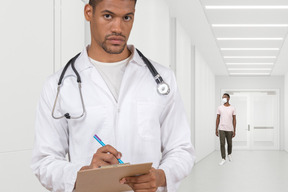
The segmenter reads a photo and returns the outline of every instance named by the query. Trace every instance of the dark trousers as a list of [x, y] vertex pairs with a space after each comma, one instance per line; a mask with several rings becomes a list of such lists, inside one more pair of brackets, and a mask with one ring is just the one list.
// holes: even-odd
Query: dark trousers
[[225, 131], [219, 130], [220, 146], [222, 159], [226, 159], [225, 144], [225, 138], [226, 138], [228, 146], [228, 154], [229, 156], [232, 152], [232, 143], [233, 131]]

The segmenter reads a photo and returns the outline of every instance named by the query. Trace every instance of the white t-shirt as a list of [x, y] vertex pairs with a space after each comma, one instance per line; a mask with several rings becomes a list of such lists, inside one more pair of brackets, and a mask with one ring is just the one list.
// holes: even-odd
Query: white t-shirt
[[109, 89], [116, 101], [117, 103], [118, 99], [119, 93], [123, 76], [127, 65], [131, 57], [131, 56], [121, 61], [112, 63], [105, 63], [94, 60], [93, 59], [89, 57], [91, 61], [94, 65], [102, 77]]
[[228, 131], [234, 131], [233, 126], [233, 115], [236, 115], [236, 112], [235, 107], [231, 106], [226, 106], [222, 105], [218, 107], [217, 112], [217, 116], [219, 113], [220, 117], [219, 130]]

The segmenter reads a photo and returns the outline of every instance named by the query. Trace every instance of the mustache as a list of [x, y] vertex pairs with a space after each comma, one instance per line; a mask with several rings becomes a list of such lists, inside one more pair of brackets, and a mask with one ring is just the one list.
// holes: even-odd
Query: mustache
[[118, 36], [123, 37], [126, 41], [126, 37], [120, 33], [111, 33], [113, 34], [109, 34], [105, 36], [106, 41], [109, 37], [114, 36]]

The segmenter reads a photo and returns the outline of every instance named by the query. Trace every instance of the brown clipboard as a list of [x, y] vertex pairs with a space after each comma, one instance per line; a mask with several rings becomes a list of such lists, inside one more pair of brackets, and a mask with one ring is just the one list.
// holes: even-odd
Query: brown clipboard
[[141, 164], [126, 164], [122, 165], [120, 164], [108, 167], [99, 168], [88, 170], [83, 170], [78, 172], [77, 175], [76, 187], [75, 192], [118, 192], [129, 191], [133, 190], [127, 185], [118, 183], [124, 177], [131, 176], [135, 176], [149, 173], [149, 171], [152, 167], [152, 163], [143, 163]]

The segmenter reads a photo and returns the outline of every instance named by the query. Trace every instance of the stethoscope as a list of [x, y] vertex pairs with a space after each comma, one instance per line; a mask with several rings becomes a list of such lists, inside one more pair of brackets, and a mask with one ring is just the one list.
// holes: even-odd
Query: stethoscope
[[[84, 116], [86, 112], [86, 111], [82, 94], [81, 87], [81, 82], [82, 84], [81, 78], [79, 74], [74, 65], [77, 58], [79, 57], [80, 53], [77, 54], [77, 55], [70, 59], [66, 65], [65, 66], [61, 74], [58, 82], [56, 98], [55, 99], [52, 111], [52, 117], [55, 119], [60, 119], [65, 117], [67, 119], [78, 119]], [[68, 112], [63, 115], [59, 116], [55, 116], [54, 113], [56, 106], [56, 105], [62, 84], [62, 81], [67, 70], [70, 65], [75, 74], [77, 78], [78, 87], [81, 101], [82, 109], [82, 114], [78, 116], [71, 116]], [[170, 91], [169, 85], [166, 83], [149, 60], [137, 49], [136, 49], [138, 53], [146, 65], [153, 76], [157, 84], [157, 92], [161, 95], [168, 95]]]

